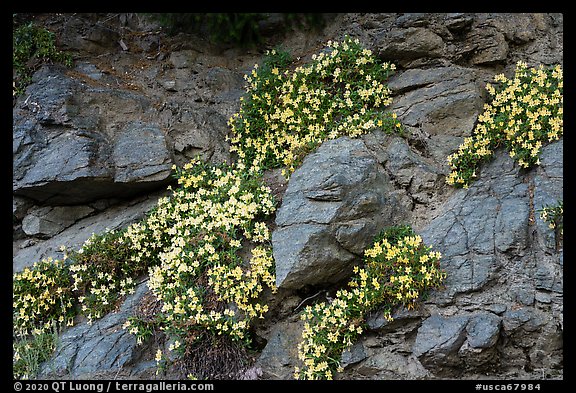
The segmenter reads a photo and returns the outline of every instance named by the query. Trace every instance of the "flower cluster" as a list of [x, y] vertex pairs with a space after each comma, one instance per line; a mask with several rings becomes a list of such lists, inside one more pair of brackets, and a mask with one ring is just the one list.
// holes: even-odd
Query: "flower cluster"
[[[239, 157], [235, 164], [209, 165], [196, 158], [180, 168], [173, 167], [179, 187], [168, 196], [159, 199], [155, 208], [142, 220], [124, 229], [91, 236], [77, 252], [64, 249], [67, 262], [47, 261], [14, 277], [14, 325], [26, 330], [46, 331], [53, 321], [70, 324], [79, 311], [91, 322], [113, 309], [124, 296], [133, 292], [138, 277], [148, 272], [150, 288], [161, 309], [151, 320], [131, 316], [123, 326], [141, 342], [158, 329], [165, 331], [173, 341], [168, 350], [185, 353], [196, 340], [206, 336], [226, 334], [236, 341], [249, 342], [248, 329], [253, 318], [262, 318], [269, 308], [258, 300], [264, 290], [276, 291], [268, 221], [276, 208], [269, 188], [263, 185], [262, 170], [269, 168], [286, 167], [286, 175], [292, 172], [304, 156], [325, 140], [343, 135], [354, 137], [376, 128], [389, 132], [402, 132], [402, 127], [395, 114], [382, 112], [391, 101], [390, 93], [384, 83], [395, 70], [394, 64], [379, 63], [369, 50], [361, 48], [358, 41], [347, 38], [342, 43], [328, 42], [326, 51], [313, 56], [310, 64], [289, 70], [290, 59], [286, 52], [272, 51], [261, 67], [256, 66], [247, 77], [247, 99], [242, 101], [240, 111], [229, 119], [233, 134], [231, 149]], [[348, 292], [342, 292], [342, 299], [362, 301], [364, 283], [360, 281]], [[419, 286], [410, 281], [401, 300], [409, 301]], [[167, 357], [161, 351], [156, 354], [157, 363], [164, 368]], [[354, 335], [362, 329], [355, 322]]]
[[401, 132], [402, 128], [395, 114], [382, 112], [391, 102], [390, 91], [384, 83], [396, 68], [393, 64], [379, 62], [370, 50], [362, 48], [358, 40], [346, 37], [343, 43], [328, 41], [326, 51], [312, 55], [312, 62], [289, 71], [288, 66], [290, 58], [285, 52], [272, 50], [260, 68], [257, 63], [251, 73], [245, 76], [247, 83], [247, 97], [241, 101], [240, 111], [232, 116], [229, 121], [233, 134], [231, 151], [237, 152], [239, 159], [246, 162], [249, 170], [258, 170], [275, 167], [285, 167], [285, 177], [293, 172], [304, 156], [325, 140], [344, 135], [354, 137], [377, 128], [390, 132]]
[[108, 230], [101, 234], [94, 234], [84, 242], [83, 246], [77, 251], [65, 250], [65, 256], [73, 262], [69, 266], [72, 278], [72, 285], [81, 309], [81, 314], [87, 317], [89, 324], [114, 309], [125, 296], [133, 293], [136, 285], [135, 278], [146, 274], [148, 265], [144, 263], [135, 264], [130, 261], [132, 250], [130, 242], [125, 241], [125, 230]]
[[145, 264], [135, 265], [129, 261], [130, 245], [123, 241], [123, 231], [108, 231], [103, 234], [93, 234], [78, 251], [67, 250], [63, 245], [64, 258], [60, 260], [48, 258], [36, 263], [31, 267], [13, 275], [13, 309], [14, 327], [22, 338], [31, 334], [41, 334], [52, 328], [54, 323], [59, 327], [63, 325], [72, 326], [79, 311], [75, 306], [80, 305], [80, 314], [86, 316], [89, 323], [111, 311], [124, 296], [133, 292], [135, 285], [134, 278], [145, 273], [147, 268]]
[[302, 341], [298, 346], [299, 359], [304, 363], [301, 367], [297, 367], [294, 376], [298, 379], [332, 379], [335, 372], [341, 371], [340, 358], [344, 349], [350, 346], [362, 331], [366, 313], [377, 308], [383, 309], [385, 319], [392, 320], [393, 307], [403, 306], [409, 309], [414, 308], [417, 301], [423, 297], [429, 289], [436, 288], [440, 286], [446, 274], [439, 267], [440, 253], [423, 244], [421, 237], [415, 234], [409, 226], [392, 227], [378, 236], [371, 248], [365, 251], [365, 265], [354, 269], [355, 274], [349, 283], [347, 288], [338, 290], [334, 299], [328, 303], [318, 303], [312, 306], [307, 306], [301, 317], [305, 321], [302, 336]]
[[13, 274], [13, 323], [15, 334], [20, 337], [25, 337], [30, 334], [39, 335], [52, 330], [54, 323], [71, 325], [75, 316], [73, 287], [72, 280], [64, 261], [51, 259], [50, 257], [34, 264], [31, 268], [26, 268], [20, 273]]
[[561, 236], [563, 236], [563, 201], [558, 201], [557, 204], [550, 206], [548, 205], [543, 207], [542, 209], [538, 210], [540, 218], [544, 221], [548, 223], [549, 228], [555, 230]]
[[49, 360], [57, 344], [59, 331], [58, 322], [54, 320], [51, 325], [51, 330], [45, 324], [39, 333], [37, 330], [31, 337], [16, 336], [13, 342], [13, 375], [14, 379], [33, 379], [39, 370], [42, 363]]
[[[257, 176], [247, 174], [236, 167], [223, 164], [216, 166], [204, 163], [197, 158], [185, 165], [182, 169], [174, 168], [180, 187], [172, 192], [171, 198], [161, 198], [157, 207], [143, 222], [134, 225], [126, 231], [125, 235], [136, 251], [131, 257], [135, 260], [141, 260], [154, 253], [158, 255], [159, 263], [150, 268], [148, 286], [162, 304], [162, 329], [177, 339], [178, 345], [173, 345], [172, 350], [185, 350], [185, 344], [208, 331], [217, 334], [226, 334], [237, 340], [249, 340], [246, 334], [253, 317], [262, 317], [268, 307], [256, 301], [266, 286], [275, 291], [274, 266], [269, 240], [269, 230], [264, 221], [276, 208], [269, 188], [263, 185]], [[150, 326], [139, 322], [136, 318], [131, 318], [125, 325], [126, 329], [140, 337], [149, 336]], [[240, 256], [247, 238], [255, 248], [243, 252], [250, 257], [244, 259]]]
[[503, 74], [495, 75], [496, 86], [487, 83], [486, 88], [492, 100], [484, 106], [484, 111], [479, 117], [471, 137], [467, 137], [457, 151], [446, 158], [453, 171], [447, 176], [446, 183], [459, 187], [468, 187], [471, 181], [477, 177], [480, 163], [491, 158], [496, 148], [503, 145], [523, 169], [540, 164], [539, 157], [541, 147], [545, 144], [559, 139], [563, 133], [563, 71], [559, 65], [551, 68], [540, 67], [529, 69], [525, 63], [518, 61], [513, 79], [508, 79]]

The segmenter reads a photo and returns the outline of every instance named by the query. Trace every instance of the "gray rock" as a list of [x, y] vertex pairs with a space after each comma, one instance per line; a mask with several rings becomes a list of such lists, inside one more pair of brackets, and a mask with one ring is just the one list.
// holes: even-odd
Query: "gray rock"
[[94, 209], [88, 206], [58, 206], [54, 207], [44, 207], [34, 210], [25, 217], [22, 222], [22, 228], [25, 233], [30, 236], [51, 237], [55, 235], [71, 225], [80, 219], [85, 217], [94, 212]]
[[447, 274], [447, 290], [444, 295], [449, 296], [470, 291], [477, 291], [496, 278], [501, 265], [500, 259], [495, 256], [499, 253], [510, 253], [516, 255], [525, 255], [529, 246], [528, 233], [530, 209], [530, 199], [528, 186], [519, 174], [519, 169], [505, 152], [499, 152], [493, 161], [482, 167], [480, 177], [466, 190], [457, 190], [443, 206], [439, 215], [431, 221], [421, 232], [422, 238], [427, 244], [431, 244], [445, 256], [443, 261]]
[[169, 80], [162, 82], [162, 86], [168, 91], [170, 92], [174, 92], [177, 91], [176, 84], [177, 83], [173, 80]]
[[272, 234], [273, 251], [276, 264], [276, 285], [282, 288], [297, 289], [307, 285], [333, 283], [341, 280], [351, 273], [353, 263], [357, 257], [339, 245], [333, 235], [327, 232], [327, 225], [304, 224], [300, 225], [295, 224], [287, 227], [278, 227]]
[[529, 332], [537, 330], [545, 324], [544, 317], [533, 309], [528, 307], [523, 307], [513, 310], [509, 310], [504, 313], [502, 318], [503, 328], [506, 334], [510, 335], [520, 329], [524, 330], [525, 332]]
[[15, 196], [13, 198], [13, 221], [21, 221], [26, 215], [28, 209], [34, 205], [33, 201], [27, 198]]
[[267, 338], [267, 343], [256, 362], [255, 367], [260, 368], [262, 373], [262, 377], [266, 379], [293, 379], [294, 367], [298, 365], [298, 359], [297, 346], [301, 339], [303, 324], [301, 321], [293, 322], [286, 321], [274, 325]]
[[436, 314], [425, 320], [418, 330], [415, 342], [412, 350], [426, 369], [440, 375], [448, 376], [452, 375], [457, 376], [467, 367], [479, 371], [492, 367], [499, 361], [498, 352], [495, 346], [500, 335], [501, 318], [491, 313], [480, 313], [472, 315], [460, 315], [449, 317], [443, 317]]
[[458, 351], [458, 356], [460, 357], [462, 365], [460, 370], [449, 370], [457, 375], [466, 370], [472, 370], [476, 373], [490, 374], [498, 366], [500, 355], [496, 348], [496, 347], [481, 348], [473, 347], [467, 340], [460, 348]]
[[172, 158], [168, 148], [166, 138], [164, 134], [156, 125], [139, 122], [134, 122], [127, 125], [122, 131], [115, 135], [114, 146], [112, 152], [112, 158], [115, 168], [114, 183], [133, 183], [162, 182], [170, 177], [172, 162]]
[[542, 148], [540, 159], [541, 165], [536, 168], [534, 179], [534, 187], [533, 204], [535, 212], [534, 217], [536, 224], [537, 237], [539, 241], [549, 254], [557, 250], [557, 241], [555, 231], [549, 228], [549, 223], [545, 222], [541, 219], [539, 211], [546, 206], [556, 206], [558, 202], [563, 200], [563, 139], [551, 144], [547, 145]]
[[388, 321], [384, 316], [382, 312], [378, 310], [370, 313], [366, 318], [366, 324], [370, 330], [389, 331], [393, 331], [400, 327], [406, 327], [409, 321], [420, 321], [423, 317], [427, 316], [424, 309], [418, 308], [411, 310], [404, 307], [400, 307], [392, 311], [391, 315], [394, 321]]
[[467, 338], [468, 344], [473, 348], [488, 348], [494, 346], [498, 339], [500, 331], [501, 318], [491, 313], [487, 313], [485, 314], [479, 314], [472, 317], [466, 326]]
[[155, 363], [148, 362], [138, 365], [143, 356], [150, 349], [145, 345], [137, 345], [136, 337], [121, 327], [147, 290], [146, 285], [140, 285], [134, 294], [129, 296], [124, 302], [118, 312], [113, 312], [96, 321], [91, 326], [84, 322], [65, 330], [60, 337], [59, 343], [52, 358], [48, 361], [42, 364], [39, 377], [45, 379], [61, 378], [68, 379], [130, 379], [141, 377], [147, 378], [155, 372]]
[[415, 129], [427, 136], [424, 142], [427, 146], [426, 150], [437, 162], [445, 164], [446, 157], [462, 143], [463, 137], [470, 135], [478, 115], [481, 113], [483, 104], [482, 94], [480, 88], [475, 81], [478, 73], [474, 70], [456, 66], [436, 67], [424, 69], [409, 69], [392, 77], [388, 84], [395, 97], [389, 109], [398, 114], [399, 120], [409, 129]]
[[430, 30], [420, 27], [409, 27], [405, 29], [395, 30], [382, 34], [376, 38], [375, 46], [379, 48], [378, 55], [383, 59], [400, 63], [423, 57], [432, 58], [441, 57], [443, 53], [444, 45], [442, 38]]
[[513, 286], [510, 290], [510, 294], [513, 301], [526, 306], [533, 306], [535, 299], [535, 289], [526, 283], [525, 284], [521, 284], [517, 286]]
[[393, 188], [387, 177], [362, 141], [344, 137], [326, 142], [315, 152], [306, 157], [301, 167], [292, 174], [276, 217], [277, 228], [271, 233], [276, 265], [276, 282], [279, 287], [295, 289], [308, 285], [334, 283], [347, 277], [361, 252], [372, 242], [374, 236], [385, 227], [393, 225], [405, 215], [392, 193]]
[[219, 66], [210, 68], [205, 72], [198, 75], [201, 81], [198, 85], [198, 92], [201, 99], [209, 103], [234, 102], [238, 102], [239, 98], [245, 94], [244, 86], [245, 81], [242, 74]]
[[405, 28], [408, 27], [425, 27], [429, 25], [430, 21], [430, 14], [426, 13], [404, 13], [396, 18], [395, 23], [396, 26]]
[[200, 155], [204, 160], [216, 163], [230, 162], [229, 142], [225, 141], [230, 131], [229, 131], [226, 118], [222, 114], [210, 109], [191, 109], [184, 112], [179, 120], [172, 125], [169, 132], [169, 136], [171, 143], [171, 148], [174, 152], [174, 159], [177, 165], [182, 166], [198, 155]]
[[430, 196], [435, 192], [438, 187], [442, 177], [440, 171], [425, 160], [411, 149], [403, 139], [396, 139], [391, 142], [386, 150], [387, 156], [385, 167], [393, 180], [400, 186], [408, 189], [409, 193], [421, 203], [425, 203], [429, 201]]
[[77, 64], [76, 65], [76, 69], [83, 74], [92, 79], [98, 81], [104, 78], [104, 73], [97, 67], [95, 65], [88, 62], [81, 62]]
[[490, 255], [471, 255], [466, 257], [456, 256], [450, 258], [446, 258], [444, 262], [443, 267], [448, 273], [445, 281], [446, 285], [446, 290], [443, 296], [453, 296], [457, 294], [478, 291], [488, 284], [490, 280], [495, 278], [495, 273], [499, 266], [494, 256]]
[[340, 367], [346, 368], [363, 360], [367, 358], [367, 354], [363, 344], [361, 342], [357, 342], [350, 347], [345, 349], [342, 353], [340, 363]]
[[187, 50], [174, 51], [170, 54], [169, 61], [175, 68], [190, 68], [195, 66], [198, 58], [199, 52], [195, 50], [185, 49]]
[[495, 303], [486, 306], [486, 310], [498, 315], [500, 315], [504, 313], [507, 309], [507, 305], [502, 303]]
[[436, 314], [424, 320], [417, 333], [416, 339], [412, 348], [412, 352], [416, 355], [422, 364], [428, 369], [442, 365], [451, 366], [459, 364], [457, 353], [467, 337], [466, 327], [470, 319], [468, 316], [462, 316], [446, 317]]
[[166, 191], [162, 191], [128, 202], [120, 203], [109, 208], [105, 211], [97, 215], [93, 215], [79, 220], [75, 223], [61, 232], [46, 240], [23, 248], [16, 248], [13, 254], [13, 268], [14, 272], [20, 271], [36, 262], [48, 257], [61, 258], [62, 254], [59, 249], [62, 245], [72, 249], [78, 249], [94, 233], [102, 233], [107, 229], [116, 229], [125, 227], [134, 222], [143, 218], [146, 212], [156, 205], [159, 197], [166, 195]]
[[107, 197], [127, 197], [165, 185], [169, 178], [172, 159], [165, 135], [155, 123], [143, 121], [146, 112], [152, 111], [150, 99], [131, 91], [111, 88], [94, 81], [95, 85], [83, 83], [84, 79], [66, 74], [59, 66], [45, 66], [34, 75], [34, 83], [27, 88], [25, 99], [21, 97], [13, 111], [13, 191], [15, 195], [21, 195], [47, 204], [80, 204]]
[[508, 56], [509, 47], [504, 34], [494, 27], [487, 24], [485, 25], [478, 25], [471, 34], [469, 34], [466, 41], [467, 49], [471, 49], [473, 54], [470, 62], [475, 65], [484, 65], [504, 62]]
[[506, 252], [515, 247], [518, 255], [520, 251], [528, 246], [528, 238], [529, 204], [525, 197], [523, 198], [509, 198], [502, 200], [496, 221], [494, 231], [495, 235], [494, 239], [496, 249], [501, 252]]
[[460, 32], [466, 30], [470, 28], [474, 19], [473, 15], [462, 13], [450, 13], [445, 15], [444, 25], [452, 32]]
[[411, 354], [407, 355], [405, 353], [394, 351], [392, 348], [386, 347], [373, 350], [370, 356], [364, 360], [346, 370], [342, 379], [360, 379], [393, 380], [402, 380], [425, 379], [430, 378], [431, 374], [428, 370], [426, 370], [415, 356]]
[[533, 277], [535, 288], [550, 291], [556, 293], [563, 293], [563, 280], [562, 267], [560, 263], [561, 254], [551, 258], [542, 257], [538, 262], [537, 266], [533, 274]]

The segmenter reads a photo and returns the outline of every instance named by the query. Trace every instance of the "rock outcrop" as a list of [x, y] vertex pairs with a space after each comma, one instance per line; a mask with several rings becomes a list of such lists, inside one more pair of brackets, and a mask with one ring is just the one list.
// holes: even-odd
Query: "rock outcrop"
[[59, 378], [87, 380], [94, 379], [150, 379], [155, 376], [156, 368], [156, 362], [151, 354], [150, 343], [139, 346], [135, 337], [122, 327], [127, 318], [133, 315], [135, 309], [148, 289], [146, 284], [140, 284], [133, 295], [128, 296], [118, 311], [113, 312], [96, 321], [91, 325], [85, 322], [79, 324], [65, 331], [60, 337], [60, 342], [52, 359], [44, 363], [39, 376], [43, 378]]
[[[389, 322], [377, 310], [367, 316], [365, 334], [342, 354], [340, 379], [534, 379], [563, 379], [563, 244], [537, 211], [563, 198], [563, 140], [542, 147], [539, 167], [523, 170], [501, 149], [481, 168], [478, 180], [467, 189], [454, 189], [446, 184], [447, 157], [470, 135], [487, 98], [484, 86], [498, 73], [510, 74], [519, 59], [533, 66], [563, 63], [563, 14], [420, 13], [386, 14], [363, 13], [333, 15], [322, 30], [277, 35], [269, 28], [268, 45], [281, 43], [304, 62], [327, 41], [354, 36], [382, 60], [395, 63], [398, 69], [388, 82], [394, 100], [390, 107], [407, 130], [402, 138], [375, 130], [357, 139], [341, 138], [324, 142], [292, 175], [286, 186], [271, 170], [264, 178], [277, 183], [273, 193], [280, 202], [272, 235], [278, 294], [270, 297], [268, 317], [257, 322], [252, 335], [258, 347], [254, 367], [246, 372], [247, 378], [292, 379], [302, 325], [298, 315], [305, 305], [330, 300], [331, 290], [345, 282], [377, 232], [394, 224], [410, 223], [428, 245], [442, 253], [441, 265], [447, 274], [445, 289], [433, 291], [419, 309], [395, 309]], [[13, 271], [19, 271], [46, 256], [58, 257], [61, 244], [76, 249], [92, 234], [126, 226], [140, 219], [165, 195], [173, 164], [181, 166], [196, 155], [213, 162], [231, 161], [227, 120], [238, 108], [244, 81], [242, 77], [262, 57], [260, 52], [211, 44], [197, 36], [169, 36], [136, 14], [114, 14], [104, 21], [97, 14], [49, 15], [63, 47], [79, 57], [72, 69], [50, 64], [38, 70], [26, 92], [16, 100], [13, 110]], [[154, 344], [137, 345], [135, 337], [120, 328], [148, 292], [144, 283], [116, 311], [89, 325], [83, 322], [63, 332], [53, 358], [42, 366], [42, 378], [71, 378], [142, 379], [155, 378]]]
[[173, 161], [167, 145], [166, 136], [158, 125], [140, 120], [152, 104], [150, 100], [136, 93], [107, 87], [91, 86], [76, 78], [68, 76], [60, 67], [46, 66], [35, 74], [35, 83], [30, 85], [14, 110], [13, 154], [14, 162], [13, 193], [42, 203], [53, 204], [78, 204], [111, 197], [128, 197], [166, 185], [170, 177]]
[[405, 215], [394, 194], [394, 189], [386, 174], [361, 140], [344, 137], [326, 142], [314, 153], [307, 156], [301, 166], [292, 174], [276, 217], [276, 228], [272, 234], [272, 242], [276, 268], [276, 283], [279, 288], [299, 289], [309, 285], [335, 283], [350, 275], [352, 266], [357, 263], [374, 236], [385, 227], [394, 225], [401, 221]]
[[[389, 322], [376, 311], [367, 319], [369, 333], [341, 357], [345, 370], [342, 378], [396, 379], [457, 378], [490, 375], [505, 378], [525, 378], [538, 369], [552, 379], [562, 375], [563, 357], [562, 345], [563, 319], [563, 251], [556, 246], [554, 231], [544, 224], [535, 210], [562, 198], [562, 140], [544, 148], [540, 168], [522, 173], [505, 151], [499, 151], [495, 159], [483, 169], [481, 178], [468, 189], [455, 191], [438, 210], [437, 216], [419, 231], [425, 242], [442, 253], [442, 266], [447, 275], [445, 288], [433, 292], [421, 309], [411, 311], [400, 309], [393, 312], [394, 322]], [[278, 352], [285, 356], [287, 349], [296, 346], [299, 339], [286, 343], [287, 338], [292, 337], [293, 323], [275, 326], [264, 352], [266, 359]], [[279, 366], [281, 359], [273, 356], [268, 367], [263, 367], [264, 375], [282, 376], [297, 363], [297, 359], [283, 360], [285, 367]], [[321, 247], [321, 243], [310, 241], [309, 248]], [[307, 254], [296, 254], [295, 258], [307, 259]], [[272, 338], [280, 335], [284, 341]]]

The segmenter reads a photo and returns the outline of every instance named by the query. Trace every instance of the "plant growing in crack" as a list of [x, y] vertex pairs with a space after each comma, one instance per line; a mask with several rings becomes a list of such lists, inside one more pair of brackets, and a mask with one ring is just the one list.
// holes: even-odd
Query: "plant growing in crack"
[[560, 65], [549, 67], [528, 68], [527, 64], [520, 61], [516, 66], [514, 77], [509, 80], [503, 73], [494, 77], [495, 85], [487, 84], [486, 88], [491, 98], [489, 103], [485, 104], [484, 111], [480, 116], [471, 136], [466, 137], [456, 152], [448, 156], [447, 160], [452, 172], [446, 178], [447, 183], [456, 187], [468, 188], [472, 181], [479, 176], [480, 164], [492, 158], [495, 149], [503, 145], [509, 152], [510, 157], [517, 161], [521, 168], [529, 168], [540, 163], [539, 157], [542, 146], [561, 138], [563, 134], [563, 71]]
[[[362, 48], [359, 41], [346, 37], [343, 42], [329, 42], [325, 51], [313, 56], [310, 64], [296, 66], [287, 52], [272, 50], [266, 59], [247, 76], [247, 94], [238, 112], [229, 121], [233, 133], [231, 151], [237, 154], [236, 163], [215, 165], [194, 158], [182, 168], [173, 167], [179, 187], [168, 197], [160, 198], [155, 208], [141, 221], [121, 230], [94, 235], [77, 251], [65, 252], [66, 263], [58, 262], [49, 270], [59, 277], [54, 291], [69, 294], [64, 311], [36, 312], [25, 307], [35, 288], [29, 285], [18, 286], [22, 278], [37, 277], [39, 266], [25, 271], [25, 276], [15, 275], [15, 320], [30, 323], [30, 329], [57, 320], [73, 324], [76, 316], [86, 317], [91, 322], [103, 316], [134, 290], [137, 278], [143, 274], [149, 274], [148, 285], [160, 307], [154, 319], [129, 318], [124, 326], [141, 343], [161, 330], [171, 339], [171, 346], [155, 355], [160, 368], [169, 367], [167, 360], [181, 357], [173, 364], [180, 367], [183, 375], [192, 374], [198, 378], [229, 377], [232, 372], [221, 358], [242, 360], [250, 341], [249, 329], [254, 318], [263, 318], [269, 307], [258, 299], [264, 290], [275, 292], [274, 265], [268, 223], [277, 206], [271, 192], [262, 179], [264, 169], [284, 167], [286, 177], [297, 167], [305, 156], [325, 140], [345, 135], [355, 137], [375, 129], [401, 133], [402, 127], [395, 114], [384, 110], [392, 101], [385, 83], [396, 67], [392, 64], [379, 62], [370, 50]], [[223, 352], [214, 352], [210, 343], [215, 343]], [[55, 303], [54, 293], [46, 296]], [[414, 293], [407, 292], [406, 302]]]
[[302, 340], [298, 347], [298, 354], [301, 365], [296, 367], [294, 375], [295, 379], [333, 379], [336, 372], [341, 372], [340, 359], [343, 351], [351, 346], [362, 332], [367, 313], [379, 307], [383, 308], [384, 317], [389, 320], [393, 319], [391, 315], [394, 308], [401, 306], [411, 309], [416, 307], [418, 301], [425, 296], [431, 289], [440, 287], [446, 275], [440, 268], [440, 253], [423, 244], [422, 238], [414, 232], [410, 226], [405, 225], [390, 228], [377, 235], [372, 246], [365, 251], [364, 266], [354, 268], [355, 274], [349, 282], [348, 287], [338, 290], [334, 299], [330, 302], [306, 306], [300, 317], [305, 321], [302, 336]]
[[541, 209], [537, 210], [541, 219], [548, 224], [548, 227], [554, 231], [556, 239], [556, 243], [559, 244], [563, 239], [563, 201], [557, 201], [555, 204], [543, 206]]

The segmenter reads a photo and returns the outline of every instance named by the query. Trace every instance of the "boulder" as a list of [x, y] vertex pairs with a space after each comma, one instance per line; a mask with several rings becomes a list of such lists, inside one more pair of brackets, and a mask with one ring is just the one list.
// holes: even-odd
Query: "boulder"
[[379, 231], [400, 221], [406, 215], [392, 192], [394, 189], [387, 175], [361, 140], [344, 137], [323, 143], [315, 153], [308, 155], [301, 166], [292, 174], [276, 217], [276, 228], [271, 235], [276, 265], [276, 283], [278, 287], [296, 289], [309, 285], [334, 283], [347, 277], [355, 264]]
[[444, 43], [441, 37], [432, 31], [428, 29], [420, 27], [406, 27], [408, 28], [395, 30], [383, 33], [376, 37], [375, 45], [378, 49], [378, 56], [387, 61], [398, 62], [402, 64], [412, 60], [424, 57], [431, 58], [442, 57], [444, 50]]
[[35, 74], [34, 81], [19, 100], [13, 112], [13, 193], [49, 204], [80, 204], [107, 197], [129, 197], [141, 192], [154, 189], [169, 182], [173, 160], [165, 134], [158, 125], [141, 119], [151, 105], [147, 98], [130, 91], [91, 84], [84, 83], [85, 74], [71, 74], [56, 66], [45, 66]]
[[48, 206], [40, 208], [34, 210], [25, 217], [22, 222], [22, 228], [25, 233], [30, 236], [47, 237], [51, 237], [59, 233], [66, 228], [70, 226], [80, 219], [85, 217], [94, 212], [94, 209], [88, 206], [60, 206], [52, 207]]
[[469, 319], [467, 316], [446, 317], [439, 315], [433, 315], [424, 321], [418, 331], [412, 351], [419, 359], [422, 364], [427, 368], [434, 364], [452, 366], [459, 364], [459, 360], [457, 354], [459, 349], [466, 339], [466, 329]]
[[485, 368], [495, 367], [499, 359], [497, 350], [495, 346], [500, 336], [501, 324], [501, 318], [491, 313], [481, 313], [472, 315], [462, 315], [446, 317], [436, 314], [426, 319], [418, 330], [413, 348], [413, 353], [428, 370], [440, 375], [456, 375], [464, 365], [477, 372]]

